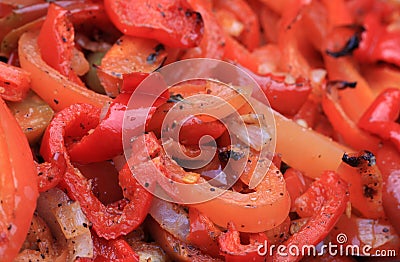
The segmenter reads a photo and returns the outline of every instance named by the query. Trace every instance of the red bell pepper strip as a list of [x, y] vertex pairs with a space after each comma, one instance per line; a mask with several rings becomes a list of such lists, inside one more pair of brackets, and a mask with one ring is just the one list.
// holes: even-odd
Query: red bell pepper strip
[[259, 245], [265, 245], [267, 238], [264, 233], [254, 233], [250, 234], [249, 239], [250, 244], [246, 245], [241, 244], [240, 239], [240, 233], [236, 229], [233, 223], [229, 223], [227, 232], [220, 235], [218, 239], [218, 243], [220, 247], [221, 254], [225, 257], [225, 261], [230, 262], [241, 262], [254, 261], [259, 262], [265, 261], [265, 257], [261, 256], [259, 253]]
[[399, 192], [400, 184], [400, 153], [394, 146], [387, 142], [377, 153], [377, 165], [382, 172], [383, 182], [383, 193], [382, 198], [384, 211], [392, 225], [394, 226], [398, 234], [400, 235], [400, 190]]
[[[101, 237], [108, 239], [114, 239], [122, 235], [129, 233], [142, 223], [146, 216], [150, 207], [152, 195], [138, 183], [130, 171], [127, 165], [122, 168], [119, 174], [119, 181], [120, 185], [123, 190], [124, 199], [129, 201], [122, 200], [111, 206], [102, 204], [91, 190], [89, 181], [71, 164], [69, 157], [67, 153], [66, 144], [72, 139], [76, 139], [82, 136], [90, 129], [97, 125], [100, 115], [99, 109], [89, 104], [75, 104], [59, 112], [48, 127], [44, 135], [40, 152], [46, 162], [57, 161], [60, 157], [64, 157], [67, 167], [65, 172], [59, 185], [67, 192], [70, 198], [80, 203], [83, 211], [88, 218], [97, 234]], [[146, 172], [146, 168], [140, 165], [136, 167], [135, 172]], [[157, 150], [157, 144], [150, 144], [149, 153]], [[132, 158], [138, 157], [135, 153]]]
[[149, 75], [149, 73], [147, 72], [133, 72], [131, 73], [123, 74], [122, 79], [123, 77], [122, 85], [120, 91], [120, 93], [128, 93], [132, 94], [137, 87], [139, 86], [142, 81], [146, 79]]
[[310, 95], [306, 101], [300, 108], [298, 112], [294, 115], [292, 119], [296, 122], [299, 123], [304, 126], [309, 127], [313, 129], [315, 128], [319, 121], [318, 121], [321, 115], [320, 100], [319, 102], [320, 99], [313, 95]]
[[375, 12], [369, 12], [364, 19], [363, 24], [366, 30], [362, 35], [362, 41], [361, 41], [358, 49], [355, 53], [356, 58], [361, 62], [372, 63], [379, 61], [383, 61], [394, 64], [400, 67], [400, 55], [399, 51], [400, 41], [400, 30], [393, 30], [389, 29], [389, 25], [386, 25], [381, 22], [382, 19], [380, 14]]
[[38, 195], [36, 175], [33, 158], [31, 152], [28, 142], [20, 127], [2, 99], [0, 97], [0, 211], [0, 256], [2, 261], [7, 262], [12, 261], [18, 253], [24, 241], [29, 229], [32, 216], [36, 206], [36, 202]]
[[14, 8], [10, 3], [0, 3], [0, 18], [2, 18], [6, 16], [11, 13]]
[[218, 24], [217, 20], [212, 11], [212, 7], [207, 0], [188, 0], [189, 4], [198, 12], [200, 13], [204, 22], [204, 32], [201, 41], [197, 47], [189, 49], [184, 53], [183, 59], [200, 57], [204, 58], [208, 58], [221, 59], [224, 53], [225, 39], [222, 28]]
[[259, 64], [257, 60], [252, 54], [249, 50], [247, 50], [244, 46], [231, 36], [225, 33], [225, 41], [224, 54], [223, 58], [229, 61], [232, 61], [241, 65], [246, 68], [250, 69], [253, 72], [258, 72], [259, 66]]
[[172, 49], [165, 46], [158, 41], [125, 35], [115, 41], [113, 46], [109, 49], [101, 60], [101, 64], [97, 68], [97, 72], [100, 82], [104, 88], [105, 92], [111, 97], [115, 97], [119, 94], [121, 86], [123, 85], [123, 78], [125, 75], [145, 73], [150, 74], [162, 66], [166, 60], [169, 53]]
[[330, 94], [328, 90], [324, 93], [322, 101], [322, 106], [323, 110], [336, 132], [339, 133], [344, 142], [351, 147], [357, 150], [361, 150], [365, 149], [374, 152], [378, 149], [380, 143], [380, 139], [359, 128], [356, 123], [349, 118], [343, 110], [335, 97], [341, 96], [341, 91], [331, 91], [339, 93], [335, 94]]
[[[139, 72], [133, 72], [131, 73], [123, 74], [123, 78], [122, 85], [120, 91], [122, 93], [128, 94], [132, 94], [136, 89], [150, 74], [151, 73]], [[164, 103], [166, 103], [170, 98], [170, 93], [168, 89], [166, 89], [157, 99], [154, 103], [155, 104], [152, 105], [157, 107]], [[142, 94], [144, 95], [150, 95], [150, 97], [153, 93], [155, 97], [157, 92], [157, 89], [151, 90], [152, 85], [146, 88], [146, 94]]]
[[284, 173], [284, 177], [287, 189], [289, 193], [291, 200], [291, 212], [295, 212], [295, 200], [303, 194], [306, 190], [308, 188], [309, 184], [307, 184], [302, 172], [296, 169], [289, 167]]
[[[373, 94], [368, 84], [364, 78], [359, 72], [354, 61], [353, 57], [346, 56], [338, 57], [333, 57], [326, 52], [326, 50], [337, 50], [339, 48], [343, 47], [343, 39], [350, 39], [359, 34], [360, 27], [344, 26], [342, 25], [348, 25], [352, 15], [343, 8], [339, 16], [335, 11], [335, 5], [328, 1], [327, 16], [330, 23], [326, 29], [325, 27], [325, 32], [330, 32], [323, 38], [321, 51], [324, 51], [323, 55], [324, 63], [328, 73], [329, 80], [335, 81], [338, 80], [357, 83], [356, 88], [349, 88], [341, 91], [341, 95], [338, 101], [346, 114], [351, 120], [357, 122], [363, 113], [368, 107], [373, 100]], [[342, 6], [343, 0], [337, 3]]]
[[55, 4], [51, 3], [49, 7], [47, 17], [42, 26], [38, 39], [38, 43], [40, 50], [42, 59], [49, 65], [58, 71], [63, 75], [68, 77], [72, 81], [80, 85], [84, 85], [75, 72], [71, 69], [74, 45], [74, 28], [68, 17], [68, 11], [65, 9]]
[[302, 201], [306, 202], [314, 212], [305, 226], [298, 232], [294, 234], [286, 241], [282, 244], [286, 247], [287, 256], [282, 256], [277, 252], [273, 254], [272, 261], [299, 261], [303, 255], [295, 256], [288, 251], [291, 246], [297, 246], [300, 251], [304, 245], [316, 245], [325, 238], [332, 229], [346, 208], [349, 196], [347, 183], [340, 178], [338, 174], [332, 171], [326, 171], [321, 175], [320, 179], [313, 182], [305, 194], [300, 197]]
[[270, 74], [264, 76], [260, 76], [255, 74], [248, 70], [244, 69], [260, 86], [262, 90], [266, 96], [272, 108], [281, 113], [285, 115], [295, 115], [306, 101], [312, 89], [309, 81], [301, 77], [297, 78], [294, 83], [285, 83], [285, 76], [278, 76]]
[[3, 99], [11, 101], [21, 101], [26, 95], [30, 87], [30, 74], [26, 71], [20, 68], [1, 62], [0, 63], [0, 95]]
[[195, 47], [200, 43], [204, 26], [201, 15], [193, 10], [186, 0], [180, 0], [136, 1], [106, 0], [104, 3], [107, 12], [111, 20], [118, 29], [125, 34], [133, 36], [155, 39], [168, 46], [182, 48]]
[[217, 257], [220, 255], [219, 252], [220, 251], [217, 240], [222, 231], [216, 227], [208, 217], [204, 215], [194, 208], [189, 208], [189, 212], [190, 230], [189, 234], [187, 237], [188, 242], [194, 245], [199, 248], [203, 252], [212, 256], [213, 257]]
[[[67, 150], [72, 161], [83, 163], [99, 162], [110, 159], [115, 156], [122, 153], [123, 149], [122, 139], [123, 123], [126, 111], [128, 108], [127, 104], [130, 98], [131, 94], [120, 94], [112, 103], [105, 117], [94, 130], [77, 142], [69, 145]], [[160, 97], [152, 107], [145, 107], [129, 108], [129, 114], [134, 115], [136, 119], [133, 127], [125, 126], [131, 130], [140, 130], [150, 120], [156, 109], [156, 106], [166, 101], [165, 97]], [[143, 96], [143, 100], [150, 99], [149, 105], [154, 97]], [[102, 144], [98, 142], [102, 140]], [[145, 102], [143, 104], [147, 106]]]
[[214, 8], [226, 10], [233, 13], [240, 21], [244, 26], [243, 30], [239, 37], [240, 42], [249, 50], [252, 51], [259, 45], [260, 41], [260, 31], [259, 27], [260, 27], [258, 19], [256, 15], [246, 1], [242, 0], [238, 0], [228, 1], [219, 0], [214, 2]]
[[393, 142], [400, 151], [400, 124], [397, 122], [400, 116], [400, 89], [394, 88], [390, 88], [383, 91], [374, 101], [359, 120], [358, 125], [363, 129], [373, 134], [377, 135], [383, 139], [387, 139]]
[[65, 172], [66, 168], [66, 164], [64, 159], [61, 155], [58, 160], [53, 162], [53, 163], [48, 162], [40, 163], [35, 162], [38, 178], [38, 186], [39, 192], [44, 192], [56, 186], [61, 181], [62, 175]]
[[376, 164], [376, 158], [374, 154], [368, 151], [361, 151], [357, 153], [345, 153], [342, 157], [342, 162], [339, 166], [336, 171], [340, 174], [341, 178], [349, 184], [350, 200], [353, 208], [355, 209], [364, 217], [376, 219], [384, 216], [382, 203], [383, 199], [382, 191], [383, 185], [382, 175]]

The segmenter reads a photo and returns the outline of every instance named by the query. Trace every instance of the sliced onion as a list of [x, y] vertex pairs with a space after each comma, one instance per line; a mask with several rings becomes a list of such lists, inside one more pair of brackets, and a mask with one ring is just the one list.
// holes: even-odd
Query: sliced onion
[[232, 134], [237, 136], [237, 138], [243, 142], [247, 146], [249, 146], [258, 151], [260, 151], [268, 144], [271, 139], [271, 136], [266, 129], [266, 128], [255, 125], [245, 124], [244, 126], [239, 124], [232, 123], [230, 124], [229, 125], [229, 131], [233, 133]]
[[55, 215], [56, 219], [62, 230], [66, 239], [70, 239], [87, 233], [89, 230], [88, 226], [89, 222], [82, 210], [78, 202], [67, 202], [56, 208], [55, 207], [53, 211]]
[[190, 229], [189, 225], [190, 225], [187, 212], [183, 208], [183, 207], [173, 203], [165, 201], [155, 197], [153, 200], [151, 208], [149, 213], [160, 225], [163, 229], [182, 241], [186, 241], [186, 239], [189, 233]]
[[[37, 213], [44, 219], [51, 230], [53, 235], [57, 241], [62, 250], [67, 250], [66, 261], [73, 261], [78, 257], [82, 257], [93, 258], [93, 243], [89, 227], [89, 222], [81, 210], [79, 203], [71, 201], [68, 197], [61, 189], [54, 188], [42, 193], [41, 193], [37, 203]], [[64, 251], [61, 255], [65, 255]]]

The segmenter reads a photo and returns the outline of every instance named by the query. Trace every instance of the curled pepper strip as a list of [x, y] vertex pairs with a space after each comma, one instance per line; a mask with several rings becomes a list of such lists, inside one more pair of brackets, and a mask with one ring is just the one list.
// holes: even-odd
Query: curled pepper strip
[[383, 139], [387, 139], [393, 142], [400, 151], [400, 124], [396, 122], [400, 115], [400, 89], [394, 88], [390, 88], [383, 91], [374, 101], [359, 120], [358, 125], [363, 129], [377, 135]]
[[218, 239], [221, 254], [225, 256], [225, 261], [230, 262], [239, 262], [254, 261], [259, 262], [265, 261], [265, 258], [259, 254], [259, 246], [263, 244], [267, 241], [267, 236], [263, 233], [256, 233], [250, 234], [249, 239], [250, 244], [246, 245], [241, 244], [239, 231], [237, 231], [233, 223], [229, 223], [227, 232], [220, 235]]
[[64, 173], [66, 169], [66, 166], [65, 161], [63, 157], [61, 157], [57, 160], [52, 163], [49, 162], [41, 163], [34, 162], [37, 170], [38, 178], [38, 186], [39, 192], [44, 192], [56, 186], [61, 180], [61, 175], [59, 175]]
[[30, 87], [30, 74], [26, 71], [20, 68], [1, 62], [0, 63], [0, 97], [6, 100], [13, 101], [21, 101], [26, 95]]
[[72, 81], [80, 85], [84, 85], [72, 68], [72, 61], [74, 45], [74, 28], [67, 16], [69, 11], [57, 5], [52, 3], [49, 7], [47, 17], [43, 24], [38, 37], [38, 44], [41, 52], [41, 56], [44, 61]]
[[[106, 239], [114, 239], [130, 232], [142, 223], [148, 212], [151, 203], [152, 195], [140, 185], [132, 175], [127, 164], [122, 168], [119, 174], [119, 179], [125, 200], [122, 200], [109, 206], [104, 205], [94, 194], [91, 189], [89, 181], [71, 164], [67, 151], [66, 144], [69, 139], [76, 139], [82, 136], [90, 129], [98, 124], [100, 115], [100, 110], [93, 106], [88, 104], [75, 104], [59, 112], [55, 117], [45, 132], [40, 153], [46, 161], [55, 163], [64, 157], [66, 164], [66, 172], [58, 175], [63, 176], [59, 185], [67, 192], [70, 198], [79, 202], [83, 211], [88, 218], [97, 234]], [[138, 172], [145, 172], [139, 165], [135, 170]], [[147, 150], [151, 152], [158, 149], [155, 146]]]
[[[313, 214], [305, 226], [282, 244], [286, 246], [286, 251], [290, 249], [291, 246], [296, 246], [300, 251], [306, 245], [316, 245], [325, 238], [332, 229], [341, 216], [345, 209], [349, 200], [348, 187], [347, 183], [341, 179], [339, 175], [332, 171], [326, 171], [321, 175], [320, 179], [313, 182], [307, 191], [295, 201], [302, 204], [301, 208], [304, 208], [303, 204], [305, 204], [314, 210]], [[300, 260], [302, 256], [293, 256], [289, 251], [286, 256], [282, 256], [275, 252], [271, 261], [283, 261], [287, 262]], [[300, 206], [295, 209], [300, 211]]]

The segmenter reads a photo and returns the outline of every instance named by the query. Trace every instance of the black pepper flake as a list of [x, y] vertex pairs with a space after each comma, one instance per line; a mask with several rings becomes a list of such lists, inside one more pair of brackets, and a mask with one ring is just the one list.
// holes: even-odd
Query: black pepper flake
[[56, 99], [53, 99], [54, 103], [58, 105], [59, 103], [60, 102]]
[[82, 225], [85, 229], [86, 228], [88, 227], [87, 223], [82, 223]]
[[215, 191], [215, 188], [210, 188], [210, 191], [213, 192]]
[[12, 84], [8, 81], [4, 81], [4, 84], [6, 85], [10, 85]]
[[388, 233], [389, 231], [389, 229], [385, 227], [384, 227], [382, 231], [385, 233]]
[[65, 44], [67, 41], [67, 39], [63, 36], [62, 35], [62, 40]]
[[144, 185], [146, 188], [149, 187], [149, 183], [147, 182], [145, 182]]

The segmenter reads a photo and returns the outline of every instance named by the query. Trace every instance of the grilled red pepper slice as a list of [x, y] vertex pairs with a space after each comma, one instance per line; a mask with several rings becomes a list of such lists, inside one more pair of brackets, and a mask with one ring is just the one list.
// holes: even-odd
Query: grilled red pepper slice
[[[104, 119], [87, 135], [83, 137], [80, 141], [68, 145], [68, 152], [71, 159], [73, 161], [81, 163], [87, 163], [98, 162], [110, 159], [115, 156], [123, 152], [122, 137], [123, 121], [127, 107], [131, 94], [120, 94], [112, 103]], [[155, 111], [156, 107], [154, 106], [149, 108], [143, 107], [133, 108], [129, 108], [131, 115], [134, 115], [138, 123], [137, 128], [142, 127], [143, 122], [147, 123]], [[161, 97], [154, 103], [157, 105], [166, 101], [166, 97]], [[143, 99], [148, 98], [144, 94]], [[149, 97], [150, 101], [154, 98], [153, 97]], [[149, 104], [152, 102], [144, 103], [145, 104]], [[103, 141], [100, 144], [99, 141]]]
[[27, 139], [13, 116], [4, 101], [0, 97], [0, 211], [0, 253], [1, 261], [12, 261], [18, 253], [24, 241], [29, 228], [33, 213], [34, 212], [38, 195], [36, 176], [34, 168], [34, 163]]
[[260, 76], [250, 71], [245, 69], [246, 72], [258, 83], [265, 94], [272, 108], [285, 115], [295, 115], [300, 109], [302, 105], [306, 102], [309, 95], [312, 89], [309, 81], [301, 77], [297, 78], [294, 83], [289, 83], [285, 81], [285, 76], [278, 76], [270, 74], [264, 76]]
[[78, 84], [83, 85], [82, 81], [72, 69], [72, 63], [74, 43], [74, 27], [67, 17], [69, 11], [57, 5], [52, 3], [49, 7], [47, 16], [40, 31], [38, 39], [38, 44], [41, 51], [41, 56], [44, 61], [63, 75], [68, 77], [72, 81]]
[[342, 180], [338, 174], [332, 171], [326, 171], [321, 175], [320, 179], [312, 183], [308, 190], [299, 198], [312, 208], [315, 212], [305, 226], [298, 232], [291, 236], [288, 240], [283, 243], [286, 247], [287, 256], [283, 256], [278, 253], [274, 253], [271, 261], [299, 261], [302, 256], [294, 256], [288, 252], [290, 246], [297, 246], [301, 251], [304, 245], [316, 245], [326, 237], [343, 213], [347, 205], [349, 199], [348, 192], [348, 186], [346, 182]]
[[259, 249], [260, 245], [264, 245], [267, 240], [266, 234], [262, 233], [254, 233], [250, 234], [249, 239], [250, 244], [246, 245], [241, 244], [239, 231], [237, 231], [233, 223], [229, 223], [227, 232], [220, 235], [218, 239], [221, 254], [225, 257], [225, 261], [232, 262], [265, 261], [265, 258], [259, 254]]
[[0, 63], [0, 95], [3, 99], [11, 101], [21, 101], [26, 95], [30, 87], [30, 74], [26, 71], [20, 68], [1, 62]]
[[387, 139], [393, 142], [400, 151], [400, 125], [397, 121], [400, 116], [400, 89], [390, 88], [383, 91], [374, 101], [359, 120], [358, 125], [363, 129], [377, 135], [383, 139]]
[[[46, 131], [42, 142], [41, 153], [46, 162], [57, 162], [62, 156], [66, 163], [66, 170], [59, 185], [67, 192], [70, 198], [79, 202], [85, 214], [88, 218], [97, 234], [102, 237], [108, 239], [114, 239], [122, 235], [129, 233], [142, 223], [146, 216], [150, 207], [152, 195], [138, 183], [130, 171], [127, 165], [122, 168], [119, 174], [119, 181], [120, 185], [123, 190], [124, 199], [111, 205], [104, 205], [94, 194], [91, 189], [89, 181], [71, 164], [67, 153], [66, 144], [67, 140], [78, 139], [99, 122], [100, 110], [89, 104], [75, 104], [61, 111], [56, 115]], [[147, 150], [151, 153], [160, 149], [153, 142]], [[138, 165], [134, 172], [146, 172], [146, 169]], [[140, 157], [136, 154], [132, 154], [133, 159]]]
[[219, 248], [217, 240], [222, 231], [216, 227], [208, 217], [204, 215], [194, 208], [189, 208], [189, 212], [190, 230], [189, 234], [187, 238], [189, 243], [194, 245], [207, 254], [211, 255], [213, 257], [219, 257]]
[[384, 146], [378, 151], [377, 156], [377, 164], [382, 173], [383, 183], [383, 189], [382, 196], [383, 206], [385, 213], [396, 230], [399, 235], [400, 233], [400, 223], [397, 221], [400, 221], [400, 190], [399, 192], [400, 184], [400, 152], [392, 145], [388, 144], [384, 144]]
[[133, 36], [155, 39], [168, 46], [182, 48], [195, 47], [200, 43], [204, 27], [202, 18], [200, 14], [192, 10], [186, 0], [153, 0], [149, 1], [141, 0], [140, 1], [134, 0], [125, 1], [119, 0], [105, 0], [105, 6], [106, 10], [111, 20], [118, 29], [125, 34]]
[[366, 30], [362, 34], [362, 40], [360, 43], [358, 50], [354, 53], [357, 59], [362, 62], [367, 62], [371, 63], [379, 61], [383, 61], [394, 64], [400, 67], [400, 54], [399, 50], [400, 42], [400, 30], [391, 30], [388, 25], [386, 25], [381, 22], [382, 18], [374, 12], [370, 12], [364, 19], [363, 24]]
[[204, 33], [200, 43], [198, 47], [187, 50], [183, 57], [184, 58], [204, 57], [208, 58], [221, 59], [223, 55], [224, 51], [225, 40], [222, 28], [218, 24], [217, 20], [213, 13], [212, 8], [209, 1], [205, 0], [187, 0], [193, 8], [200, 13], [204, 21]]

